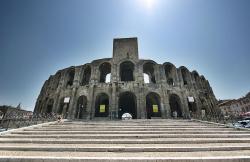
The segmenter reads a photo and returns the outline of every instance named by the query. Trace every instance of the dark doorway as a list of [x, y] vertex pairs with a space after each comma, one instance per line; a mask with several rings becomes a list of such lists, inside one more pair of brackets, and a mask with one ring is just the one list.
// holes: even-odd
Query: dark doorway
[[76, 119], [83, 119], [84, 114], [86, 113], [87, 103], [87, 97], [85, 96], [80, 96], [78, 99], [77, 104], [75, 116]]
[[134, 65], [133, 63], [129, 61], [126, 61], [120, 64], [120, 73], [121, 81], [134, 81], [133, 70], [134, 72]]
[[120, 120], [121, 118], [121, 117], [124, 113], [128, 113], [131, 114], [133, 119], [136, 119], [137, 117], [137, 110], [136, 101], [136, 97], [133, 93], [129, 92], [124, 92], [119, 95], [119, 115], [118, 113]]
[[97, 95], [95, 103], [95, 117], [108, 117], [109, 113], [109, 96], [106, 94], [104, 93], [100, 93], [102, 94]]
[[60, 99], [60, 102], [59, 107], [57, 112], [58, 114], [62, 114], [64, 106], [64, 97]]
[[182, 117], [181, 102], [179, 96], [175, 94], [171, 94], [173, 95], [170, 95], [169, 102], [171, 111], [171, 115], [173, 118], [173, 112], [176, 111], [177, 113], [177, 117]]
[[189, 111], [193, 112], [191, 113], [196, 113], [197, 111], [197, 107], [195, 99], [192, 101], [191, 102], [188, 98], [188, 103]]
[[55, 100], [51, 99], [48, 101], [46, 112], [46, 113], [50, 114], [48, 113], [52, 113], [52, 112], [54, 101]]
[[189, 76], [189, 72], [187, 68], [183, 66], [181, 67], [180, 68], [182, 77], [184, 85], [187, 85], [191, 83]]
[[174, 65], [170, 63], [166, 63], [164, 67], [166, 79], [167, 80], [167, 84], [171, 86], [174, 86], [174, 82], [176, 75], [175, 66]]
[[161, 111], [160, 100], [160, 96], [157, 94], [152, 92], [150, 93], [146, 96], [146, 101], [147, 117], [149, 119], [151, 119], [151, 117], [161, 117]]
[[91, 68], [88, 64], [84, 69], [82, 77], [81, 85], [84, 86], [89, 84], [91, 76]]
[[74, 81], [75, 71], [75, 69], [73, 68], [71, 69], [70, 69], [68, 73], [68, 77], [67, 86], [72, 86]]

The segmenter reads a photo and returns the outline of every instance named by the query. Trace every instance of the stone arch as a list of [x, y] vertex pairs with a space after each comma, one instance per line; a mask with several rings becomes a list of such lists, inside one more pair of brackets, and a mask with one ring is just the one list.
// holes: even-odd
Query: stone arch
[[77, 101], [76, 111], [75, 116], [76, 119], [83, 119], [84, 114], [88, 111], [86, 111], [87, 109], [87, 97], [83, 95], [79, 97]]
[[151, 92], [147, 94], [146, 97], [146, 104], [147, 118], [150, 119], [152, 118], [150, 117], [161, 117], [161, 98], [158, 94], [154, 92]]
[[120, 66], [120, 77], [121, 81], [134, 81], [134, 63], [133, 63], [130, 61], [125, 61], [121, 63]]
[[199, 76], [198, 72], [194, 70], [193, 72], [192, 70], [192, 75], [194, 79], [195, 82], [199, 82], [200, 77]]
[[183, 84], [186, 85], [192, 84], [191, 83], [190, 72], [189, 71], [186, 67], [182, 66], [180, 67], [181, 75], [183, 80]]
[[75, 70], [76, 69], [72, 68], [68, 70], [67, 75], [67, 79], [66, 86], [72, 86], [74, 81], [75, 71]]
[[180, 97], [176, 94], [171, 94], [169, 97], [169, 102], [171, 113], [172, 118], [173, 116], [173, 112], [177, 111], [175, 112], [177, 112], [177, 117], [183, 117], [182, 109], [181, 104], [182, 106]]
[[89, 84], [91, 76], [91, 66], [90, 65], [86, 65], [83, 71], [81, 82], [81, 85], [84, 86]]
[[54, 86], [55, 84], [55, 89], [58, 88], [60, 82], [61, 76], [61, 72], [58, 72], [55, 76], [55, 81]]
[[123, 92], [119, 94], [119, 99], [118, 103], [119, 107], [119, 111], [118, 115], [120, 119], [121, 117], [124, 113], [128, 113], [131, 114], [133, 119], [136, 119], [137, 117], [137, 102], [135, 94], [131, 92]]
[[147, 62], [143, 64], [143, 73], [148, 75], [149, 77], [149, 83], [156, 83], [155, 74], [155, 64], [151, 62]]
[[64, 102], [64, 97], [63, 97], [60, 99], [59, 106], [57, 113], [60, 114], [64, 113], [63, 112], [64, 106], [65, 105]]
[[37, 101], [34, 112], [37, 113], [41, 113], [42, 109], [42, 102], [40, 98], [38, 101], [37, 99]]
[[207, 101], [205, 98], [206, 97], [199, 97], [201, 104], [201, 110], [205, 110], [205, 112], [208, 116], [209, 115], [213, 114], [212, 110], [210, 110], [208, 106]]
[[105, 93], [101, 93], [96, 96], [95, 105], [95, 117], [108, 117], [109, 113], [109, 96]]
[[[70, 101], [70, 97], [63, 97], [59, 100], [60, 102], [59, 103], [59, 107], [57, 113], [64, 116], [63, 117], [63, 118], [67, 118], [68, 117], [69, 109], [69, 105], [71, 101]], [[69, 99], [69, 103], [68, 100], [66, 103], [66, 98], [68, 98]]]
[[54, 99], [49, 99], [48, 103], [47, 101], [46, 113], [52, 113], [54, 101]]
[[169, 63], [165, 63], [164, 66], [163, 64], [166, 78], [167, 84], [172, 86], [175, 85], [176, 79], [176, 68], [173, 64], [168, 62]]
[[191, 73], [194, 81], [195, 81], [196, 86], [199, 88], [200, 88], [200, 77], [197, 71], [193, 70], [195, 71], [191, 71], [193, 72]]
[[191, 114], [190, 115], [194, 114], [192, 115], [195, 115], [196, 114], [198, 110], [197, 105], [197, 101], [195, 97], [193, 97], [189, 98], [191, 97], [187, 98], [188, 105], [189, 111], [191, 113], [193, 114]]
[[206, 80], [204, 76], [202, 75], [200, 76], [201, 86], [203, 89], [207, 89], [206, 82]]
[[102, 63], [99, 67], [100, 75], [100, 79], [98, 80], [102, 83], [106, 83], [106, 78], [107, 80], [106, 76], [107, 78], [108, 74], [111, 74], [111, 64], [109, 62], [106, 62]]

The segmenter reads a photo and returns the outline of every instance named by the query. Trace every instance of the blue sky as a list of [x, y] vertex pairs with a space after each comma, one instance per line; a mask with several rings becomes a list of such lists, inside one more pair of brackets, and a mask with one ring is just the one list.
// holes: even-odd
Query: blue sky
[[195, 70], [202, 74], [209, 80], [217, 99], [239, 98], [247, 93], [250, 89], [250, 0], [153, 0], [151, 5], [147, 5], [147, 0], [0, 0], [0, 104], [17, 105], [20, 101], [23, 107], [33, 110], [36, 99], [45, 80], [58, 70], [66, 67], [88, 63], [95, 59], [112, 57], [112, 44], [113, 38], [124, 37], [138, 37], [140, 58], [147, 59], [152, 59], [159, 63], [172, 62], [178, 67], [182, 65], [186, 66], [190, 71]]

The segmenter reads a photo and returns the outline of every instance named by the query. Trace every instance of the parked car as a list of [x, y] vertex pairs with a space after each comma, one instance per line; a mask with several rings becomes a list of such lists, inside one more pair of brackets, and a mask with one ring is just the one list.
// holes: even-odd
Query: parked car
[[241, 120], [233, 124], [234, 127], [237, 128], [250, 128], [250, 117], [246, 117], [244, 118], [242, 119], [244, 120]]

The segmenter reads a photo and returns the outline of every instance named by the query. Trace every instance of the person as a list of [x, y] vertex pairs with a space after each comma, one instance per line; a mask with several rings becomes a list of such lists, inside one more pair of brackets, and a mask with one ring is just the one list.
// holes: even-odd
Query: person
[[60, 114], [58, 117], [58, 123], [62, 123], [62, 118]]
[[189, 117], [190, 119], [193, 118], [193, 113], [190, 109], [189, 113]]
[[173, 113], [173, 117], [176, 118], [177, 118], [178, 114], [177, 115], [177, 111], [174, 111]]

